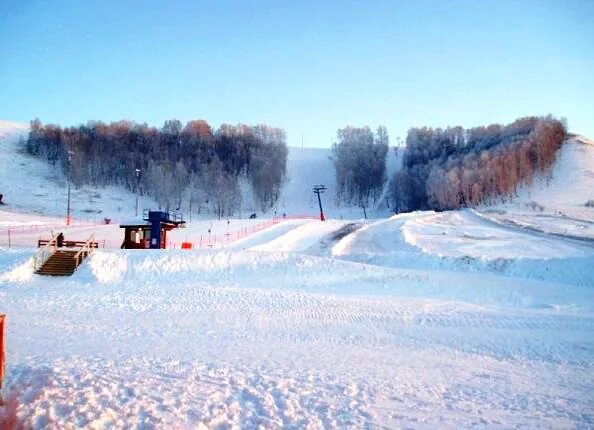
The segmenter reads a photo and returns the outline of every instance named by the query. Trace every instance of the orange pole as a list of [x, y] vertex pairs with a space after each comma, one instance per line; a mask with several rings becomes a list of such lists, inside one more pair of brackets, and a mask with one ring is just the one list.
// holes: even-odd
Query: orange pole
[[0, 390], [2, 387], [4, 374], [5, 364], [5, 337], [4, 333], [5, 319], [5, 315], [0, 313]]

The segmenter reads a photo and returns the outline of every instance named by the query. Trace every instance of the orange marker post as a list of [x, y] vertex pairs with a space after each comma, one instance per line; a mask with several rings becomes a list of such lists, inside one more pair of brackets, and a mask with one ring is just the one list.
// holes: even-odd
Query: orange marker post
[[[4, 331], [5, 323], [5, 315], [0, 313], [0, 391], [2, 388], [3, 381], [5, 366], [5, 329]], [[1, 401], [1, 396], [0, 399]]]

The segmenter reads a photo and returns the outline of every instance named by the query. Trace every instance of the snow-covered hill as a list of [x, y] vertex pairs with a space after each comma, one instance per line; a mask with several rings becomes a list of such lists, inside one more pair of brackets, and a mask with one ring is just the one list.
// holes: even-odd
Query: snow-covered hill
[[[563, 213], [569, 216], [591, 216], [594, 210], [594, 143], [581, 135], [568, 140], [558, 152], [554, 167], [549, 175], [537, 177], [532, 185], [519, 191], [517, 198], [507, 208], [517, 210], [528, 210], [556, 213]], [[590, 200], [592, 207], [586, 205]]]
[[482, 214], [491, 220], [508, 226], [517, 227], [568, 237], [594, 239], [594, 142], [582, 136], [578, 136], [571, 139], [563, 145], [558, 154], [552, 171], [544, 177], [537, 177], [531, 187], [525, 187], [519, 191], [517, 198], [510, 202], [483, 209]]
[[[29, 127], [24, 124], [0, 121], [0, 187], [0, 193], [4, 195], [4, 205], [0, 209], [13, 212], [35, 214], [65, 218], [67, 205], [67, 182], [61, 171], [45, 162], [26, 154], [22, 150], [20, 140], [27, 137]], [[118, 187], [108, 187], [97, 189], [92, 187], [72, 188], [71, 201], [72, 215], [75, 219], [86, 221], [99, 221], [106, 217], [115, 220], [128, 218], [135, 213], [135, 195]], [[154, 207], [154, 203], [149, 198], [141, 198], [141, 207]]]
[[[0, 120], [0, 165], [5, 166], [0, 173], [0, 193], [4, 194], [7, 210], [65, 217], [67, 204], [66, 179], [59, 169], [54, 169], [46, 163], [23, 153], [18, 140], [28, 134], [28, 125]], [[329, 189], [323, 196], [323, 207], [328, 216], [332, 218], [360, 218], [364, 216], [361, 208], [338, 207], [335, 200], [336, 189], [331, 149], [290, 147], [287, 165], [287, 181], [277, 206], [262, 216], [269, 217], [277, 215], [310, 214], [315, 216], [319, 213], [317, 200], [311, 190], [314, 185], [323, 184]], [[107, 218], [114, 220], [127, 219], [134, 215], [136, 195], [120, 187], [106, 187], [98, 188], [86, 186], [81, 188], [72, 188], [71, 205], [73, 216], [78, 220], [95, 221]], [[258, 211], [247, 186], [245, 186], [242, 207], [242, 217]], [[379, 211], [367, 210], [370, 217], [386, 216], [389, 212], [382, 197], [378, 203]], [[388, 170], [390, 177], [397, 167], [399, 160], [394, 151], [389, 151]], [[145, 196], [141, 198], [140, 207], [157, 207], [153, 200]], [[188, 215], [188, 208], [182, 205], [182, 211]]]
[[15, 122], [0, 120], [0, 139], [6, 139], [4, 138], [13, 139], [18, 139], [19, 136], [25, 136], [28, 132], [29, 127], [27, 124]]

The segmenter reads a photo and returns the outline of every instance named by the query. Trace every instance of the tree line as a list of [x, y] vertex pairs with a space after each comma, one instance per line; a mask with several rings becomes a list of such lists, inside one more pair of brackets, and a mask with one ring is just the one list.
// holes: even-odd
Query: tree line
[[332, 149], [337, 189], [337, 204], [355, 205], [363, 209], [365, 217], [367, 219], [367, 209], [372, 202], [376, 203], [382, 192], [387, 178], [386, 169], [386, 158], [389, 147], [389, 137], [385, 126], [379, 126], [375, 135], [368, 126], [357, 128], [348, 126], [337, 131], [338, 142], [334, 144]]
[[[181, 208], [182, 202], [191, 210], [207, 210], [221, 217], [234, 214], [241, 204], [240, 178], [246, 178], [256, 201], [262, 211], [272, 208], [278, 199], [284, 183], [288, 150], [284, 130], [263, 125], [253, 126], [224, 124], [214, 131], [208, 123], [201, 120], [189, 121], [185, 126], [178, 120], [166, 121], [161, 129], [129, 121], [106, 123], [92, 121], [80, 126], [63, 128], [33, 120], [25, 148], [27, 152], [60, 167], [76, 185], [118, 185], [152, 196], [163, 209]], [[454, 209], [503, 200], [514, 195], [521, 184], [530, 184], [536, 172], [546, 172], [554, 162], [556, 154], [567, 134], [565, 123], [549, 116], [521, 118], [508, 125], [493, 124], [485, 127], [411, 128], [407, 135], [402, 168], [394, 174], [389, 185], [390, 200], [395, 212], [429, 209], [441, 210]], [[385, 127], [380, 126], [375, 133], [368, 127], [346, 127], [337, 131], [337, 141], [332, 148], [337, 188], [336, 203], [361, 207], [364, 212], [381, 197], [387, 180], [386, 159], [389, 149], [389, 137]]]
[[396, 172], [390, 183], [391, 197], [395, 212], [429, 209], [444, 210], [475, 206], [482, 203], [502, 201], [516, 194], [518, 187], [523, 184], [530, 185], [536, 172], [545, 172], [552, 166], [557, 152], [568, 134], [564, 122], [549, 116], [521, 118], [506, 126], [495, 124], [465, 130], [461, 127], [437, 128], [413, 128], [408, 131], [402, 169]]
[[183, 201], [191, 210], [207, 210], [220, 217], [233, 215], [241, 205], [240, 178], [245, 178], [250, 184], [255, 200], [264, 212], [273, 207], [280, 195], [286, 174], [287, 147], [285, 131], [264, 125], [251, 126], [222, 124], [216, 131], [204, 120], [193, 120], [184, 125], [177, 119], [166, 121], [161, 129], [129, 121], [106, 123], [94, 121], [75, 127], [62, 127], [51, 124], [44, 125], [37, 119], [31, 122], [30, 133], [24, 145], [26, 152], [61, 168], [76, 186], [88, 184], [96, 186], [119, 185], [133, 191], [152, 196], [163, 209], [179, 209]]

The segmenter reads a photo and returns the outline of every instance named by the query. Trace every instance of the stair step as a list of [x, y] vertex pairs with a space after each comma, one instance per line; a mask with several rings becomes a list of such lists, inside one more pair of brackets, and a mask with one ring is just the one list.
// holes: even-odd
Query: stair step
[[[51, 255], [41, 268], [35, 271], [36, 274], [47, 276], [70, 276], [77, 270], [77, 262], [75, 258], [78, 251], [62, 250], [58, 250]], [[82, 263], [88, 255], [82, 254], [79, 262]]]

